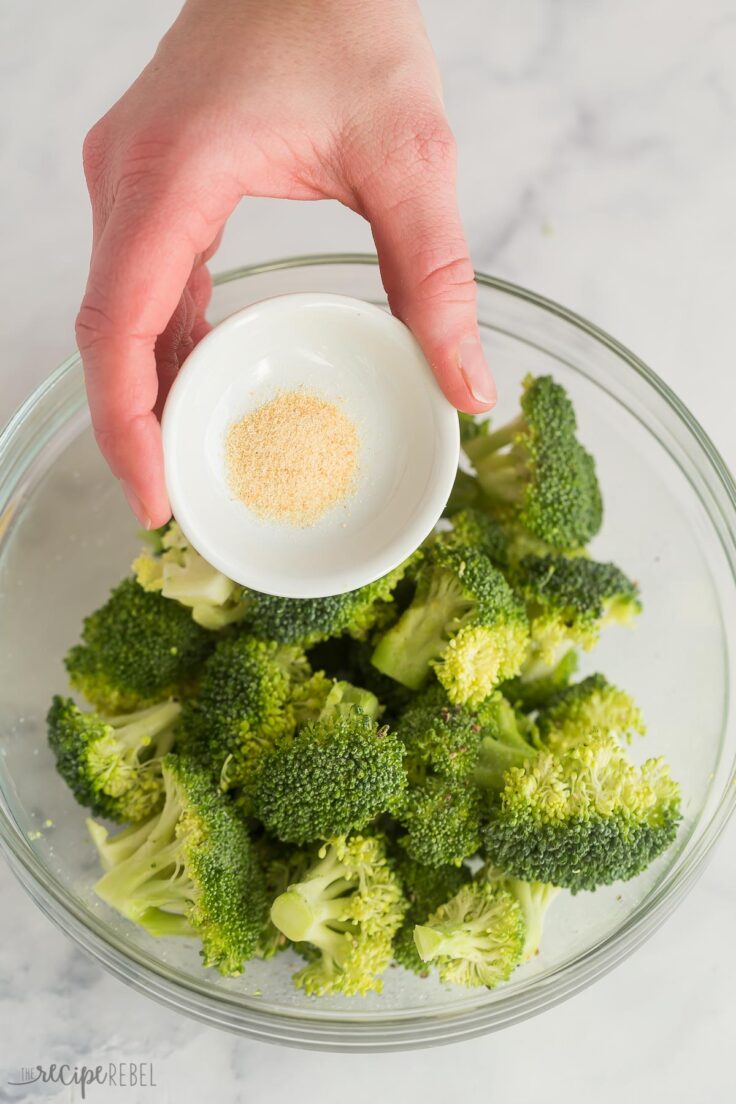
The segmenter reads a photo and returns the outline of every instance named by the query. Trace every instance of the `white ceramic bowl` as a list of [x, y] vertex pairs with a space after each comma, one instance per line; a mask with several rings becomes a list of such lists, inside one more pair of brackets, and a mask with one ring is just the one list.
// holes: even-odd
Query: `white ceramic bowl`
[[[460, 454], [457, 413], [445, 399], [418, 344], [406, 326], [380, 306], [332, 293], [280, 295], [257, 303], [230, 316], [207, 335], [188, 358], [169, 394], [162, 420], [166, 479], [173, 512], [191, 544], [209, 561], [234, 580], [253, 589], [287, 597], [322, 597], [358, 588], [392, 570], [416, 548], [437, 523], [452, 486]], [[356, 486], [351, 497], [305, 528], [258, 516], [233, 495], [228, 483], [224, 442], [228, 427], [281, 392], [303, 388], [333, 402], [355, 422], [360, 440]]]

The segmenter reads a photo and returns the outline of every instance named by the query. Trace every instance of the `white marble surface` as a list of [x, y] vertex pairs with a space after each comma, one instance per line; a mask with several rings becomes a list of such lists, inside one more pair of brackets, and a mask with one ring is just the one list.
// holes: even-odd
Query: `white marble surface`
[[[444, 71], [447, 105], [459, 139], [461, 199], [476, 265], [550, 295], [602, 325], [646, 359], [688, 403], [732, 465], [736, 464], [733, 299], [736, 282], [736, 4], [729, 0], [468, 0], [426, 0], [424, 7]], [[43, 918], [0, 864], [0, 1100], [78, 1100], [68, 1089], [24, 1096], [6, 1082], [20, 1064], [144, 1057], [154, 1062], [157, 1090], [91, 1090], [92, 1101], [309, 1101], [426, 1101], [431, 1104], [477, 1096], [519, 1104], [577, 1100], [721, 1104], [734, 1099], [733, 1026], [736, 834], [732, 825], [698, 886], [665, 928], [614, 973], [558, 1009], [494, 1037], [419, 1054], [361, 1057], [280, 1051], [212, 1031], [168, 1013], [101, 972]], [[2, 205], [0, 420], [72, 347], [72, 322], [85, 275], [90, 229], [78, 154], [85, 130], [135, 75], [178, 5], [144, 0], [20, 4], [0, 3], [0, 190]], [[371, 248], [366, 226], [333, 205], [286, 205], [252, 200], [234, 216], [217, 261], [221, 267], [290, 253]]]

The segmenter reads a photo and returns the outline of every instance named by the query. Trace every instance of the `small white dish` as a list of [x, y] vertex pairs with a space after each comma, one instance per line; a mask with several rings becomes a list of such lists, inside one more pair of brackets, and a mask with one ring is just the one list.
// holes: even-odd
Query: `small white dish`
[[[453, 485], [459, 458], [458, 415], [443, 395], [416, 340], [406, 326], [379, 306], [337, 294], [289, 294], [264, 300], [235, 313], [214, 328], [190, 354], [169, 393], [162, 420], [166, 481], [173, 513], [191, 544], [213, 565], [240, 584], [259, 591], [294, 598], [323, 597], [355, 589], [382, 576], [403, 561], [431, 531], [440, 516]], [[226, 470], [225, 437], [230, 426], [280, 393], [302, 388], [337, 404], [357, 425], [360, 443], [355, 493], [312, 525], [303, 528], [258, 516], [231, 493]]]

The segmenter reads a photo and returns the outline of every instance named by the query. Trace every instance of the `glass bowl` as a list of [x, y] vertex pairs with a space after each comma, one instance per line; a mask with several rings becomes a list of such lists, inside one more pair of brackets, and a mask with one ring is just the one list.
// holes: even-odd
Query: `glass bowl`
[[[196, 946], [189, 941], [155, 940], [111, 912], [91, 891], [98, 867], [81, 811], [56, 773], [45, 739], [44, 719], [51, 694], [66, 687], [61, 656], [77, 637], [82, 617], [104, 600], [109, 589], [125, 572], [140, 543], [123, 498], [99, 456], [90, 429], [78, 356], [69, 358], [23, 405], [0, 437], [0, 840], [14, 872], [43, 912], [115, 975], [142, 992], [207, 1023], [267, 1041], [325, 1049], [389, 1050], [456, 1041], [506, 1026], [550, 1007], [595, 980], [647, 939], [692, 886], [735, 804], [736, 711], [729, 692], [736, 651], [736, 487], [713, 445], [683, 405], [643, 363], [595, 327], [545, 299], [495, 279], [478, 275], [479, 313], [483, 336], [499, 385], [501, 419], [516, 405], [524, 374], [552, 372], [570, 391], [578, 409], [582, 440], [596, 453], [607, 513], [593, 553], [616, 560], [640, 582], [646, 609], [634, 631], [611, 627], [583, 670], [601, 669], [640, 700], [650, 732], [635, 748], [641, 756], [665, 754], [684, 791], [684, 820], [675, 846], [640, 878], [589, 894], [561, 895], [550, 912], [541, 953], [495, 992], [446, 989], [437, 981], [390, 969], [382, 993], [363, 998], [310, 999], [294, 989], [289, 978], [296, 965], [289, 951], [269, 962], [250, 962], [242, 979], [225, 979], [201, 967]], [[210, 314], [217, 319], [264, 297], [291, 292], [333, 291], [386, 304], [373, 256], [321, 256], [286, 260], [225, 273], [217, 280]]]

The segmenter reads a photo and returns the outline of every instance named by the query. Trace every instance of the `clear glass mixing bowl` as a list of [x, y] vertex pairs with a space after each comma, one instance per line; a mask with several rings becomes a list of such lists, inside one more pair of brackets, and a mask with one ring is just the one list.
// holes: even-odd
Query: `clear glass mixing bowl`
[[[29, 398], [0, 437], [0, 840], [13, 870], [41, 909], [104, 966], [140, 991], [205, 1022], [263, 1040], [326, 1049], [398, 1049], [458, 1040], [505, 1026], [556, 1004], [611, 968], [652, 933], [691, 887], [735, 804], [736, 710], [728, 692], [736, 649], [736, 488], [718, 453], [686, 408], [644, 364], [594, 326], [534, 294], [482, 275], [478, 277], [480, 322], [502, 395], [500, 417], [513, 408], [525, 373], [552, 372], [570, 391], [578, 408], [582, 439], [596, 454], [606, 502], [605, 525], [593, 551], [619, 562], [640, 581], [646, 609], [635, 631], [612, 627], [584, 669], [600, 668], [640, 699], [650, 730], [636, 750], [643, 756], [664, 753], [683, 787], [685, 819], [675, 847], [637, 880], [575, 897], [564, 894], [549, 914], [542, 953], [495, 992], [444, 989], [435, 979], [421, 980], [397, 968], [389, 971], [381, 996], [311, 1000], [291, 987], [292, 954], [250, 964], [241, 979], [225, 979], [201, 968], [196, 947], [187, 941], [156, 941], [108, 910], [91, 892], [98, 868], [81, 811], [57, 775], [45, 740], [44, 719], [50, 695], [66, 686], [61, 656], [77, 637], [82, 616], [102, 602], [111, 586], [125, 573], [139, 541], [122, 496], [97, 452], [90, 430], [78, 356], [71, 357]], [[296, 291], [333, 291], [386, 303], [374, 257], [323, 256], [287, 260], [226, 273], [218, 279], [210, 312], [214, 320], [266, 296]]]

